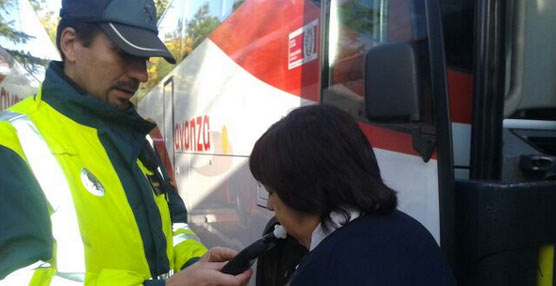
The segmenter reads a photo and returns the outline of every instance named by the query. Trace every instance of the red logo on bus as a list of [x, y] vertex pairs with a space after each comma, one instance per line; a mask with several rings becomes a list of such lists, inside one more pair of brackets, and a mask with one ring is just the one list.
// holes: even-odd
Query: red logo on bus
[[175, 124], [174, 130], [175, 138], [174, 147], [176, 151], [182, 151], [205, 152], [211, 150], [209, 118], [207, 114], [206, 115], [198, 116], [187, 121]]

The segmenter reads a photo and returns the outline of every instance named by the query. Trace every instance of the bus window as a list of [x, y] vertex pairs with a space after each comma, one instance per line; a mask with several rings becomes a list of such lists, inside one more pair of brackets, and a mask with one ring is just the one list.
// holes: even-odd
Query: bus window
[[362, 115], [363, 105], [363, 61], [366, 50], [388, 40], [387, 25], [388, 1], [362, 0], [364, 1], [331, 1], [329, 29], [329, 50], [328, 54], [330, 68], [329, 79], [329, 88], [323, 92], [323, 101], [339, 106], [356, 115]]
[[556, 3], [552, 1], [528, 1], [511, 1], [507, 8], [509, 23], [505, 33], [508, 40], [505, 53], [506, 59], [506, 89], [504, 94], [503, 147], [502, 180], [511, 182], [520, 181], [552, 180], [556, 178], [554, 174], [556, 158], [556, 40], [553, 29], [556, 18]]
[[[352, 0], [350, 1], [331, 1], [330, 15], [328, 56], [329, 62], [328, 87], [322, 92], [322, 101], [331, 104], [338, 106], [349, 112], [361, 121], [365, 121], [364, 116], [363, 78], [364, 58], [367, 51], [377, 46], [392, 43], [409, 43], [413, 44], [424, 43], [418, 50], [419, 61], [428, 62], [428, 52], [426, 48], [427, 36], [423, 1], [387, 0]], [[430, 80], [426, 78], [420, 79], [423, 92], [422, 107], [421, 105], [422, 122], [432, 125], [432, 109], [430, 89]], [[422, 71], [420, 75], [428, 76], [428, 71]], [[421, 66], [427, 67], [426, 63]]]
[[554, 24], [556, 20], [556, 3], [552, 1], [509, 1], [513, 4], [508, 6], [508, 14], [511, 15], [506, 37], [509, 39], [506, 53], [507, 63], [506, 67], [507, 73], [507, 79], [504, 112], [505, 118], [538, 120], [556, 120], [556, 83], [555, 79], [556, 71], [556, 38], [553, 31]]
[[475, 1], [455, 0], [444, 0], [440, 2], [442, 16], [443, 32], [445, 52], [446, 62], [447, 67], [453, 70], [460, 70], [469, 73], [473, 71], [473, 48], [475, 43], [474, 38], [474, 21]]

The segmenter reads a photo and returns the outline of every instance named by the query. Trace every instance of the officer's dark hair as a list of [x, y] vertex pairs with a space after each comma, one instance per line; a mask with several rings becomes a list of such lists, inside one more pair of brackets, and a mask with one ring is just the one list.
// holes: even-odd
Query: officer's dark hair
[[327, 105], [311, 105], [296, 109], [270, 127], [258, 140], [255, 144], [249, 160], [249, 166], [254, 178], [266, 187], [269, 192], [275, 192], [285, 205], [303, 214], [318, 214], [325, 230], [328, 230], [331, 223], [330, 216], [331, 211], [340, 211], [349, 220], [349, 209], [353, 208], [365, 214], [389, 214], [396, 208], [397, 200], [395, 192], [383, 183], [375, 155], [369, 142], [355, 120], [350, 115], [339, 108]]
[[99, 25], [95, 23], [90, 23], [81, 21], [73, 20], [62, 18], [59, 23], [57, 28], [56, 41], [56, 45], [59, 52], [61, 56], [63, 61], [65, 61], [65, 56], [61, 49], [60, 42], [62, 33], [66, 28], [70, 27], [74, 29], [76, 34], [77, 39], [86, 47], [90, 46], [97, 35], [102, 32], [102, 31]]

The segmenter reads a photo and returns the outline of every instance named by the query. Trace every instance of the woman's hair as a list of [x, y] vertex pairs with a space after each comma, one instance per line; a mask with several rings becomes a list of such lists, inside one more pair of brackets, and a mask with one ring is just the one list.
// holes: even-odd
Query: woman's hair
[[85, 47], [89, 47], [92, 43], [95, 38], [101, 31], [101, 29], [99, 25], [95, 23], [91, 23], [80, 21], [74, 20], [70, 20], [62, 18], [59, 23], [57, 28], [56, 41], [56, 46], [63, 60], [65, 60], [65, 56], [62, 52], [60, 42], [62, 33], [66, 28], [70, 27], [74, 29], [76, 34], [77, 39], [82, 42]]
[[270, 192], [276, 192], [280, 199], [291, 209], [308, 214], [318, 214], [325, 230], [329, 229], [331, 211], [340, 211], [349, 220], [349, 209], [355, 209], [365, 214], [389, 214], [396, 208], [397, 200], [395, 192], [383, 183], [375, 155], [369, 142], [354, 119], [347, 113], [338, 108], [327, 105], [311, 105], [296, 109], [270, 127], [256, 142], [250, 157], [249, 165], [254, 178], [268, 188]]

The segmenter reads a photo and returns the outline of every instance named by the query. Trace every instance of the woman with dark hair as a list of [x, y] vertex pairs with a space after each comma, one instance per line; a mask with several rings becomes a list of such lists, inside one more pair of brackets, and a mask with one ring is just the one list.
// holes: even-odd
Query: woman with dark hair
[[395, 192], [383, 183], [375, 155], [369, 142], [353, 118], [345, 112], [335, 107], [326, 105], [312, 105], [296, 109], [270, 127], [256, 143], [250, 157], [250, 169], [255, 179], [264, 185], [269, 194], [267, 207], [274, 211], [276, 218], [297, 241], [310, 251], [302, 260], [290, 285], [455, 285], [454, 279], [435, 240], [421, 224], [409, 216], [396, 209], [397, 201]]

